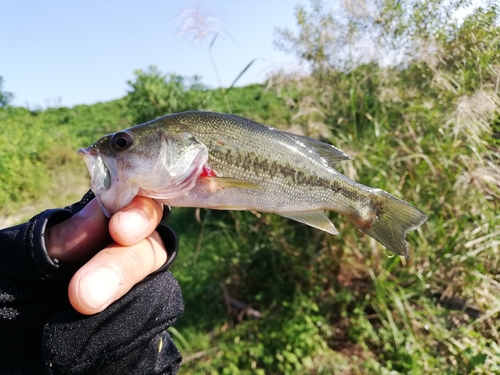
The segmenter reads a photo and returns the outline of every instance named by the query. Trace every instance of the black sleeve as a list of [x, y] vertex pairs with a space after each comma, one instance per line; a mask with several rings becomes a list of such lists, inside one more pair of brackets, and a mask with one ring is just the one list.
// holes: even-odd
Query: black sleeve
[[94, 197], [90, 192], [78, 203], [65, 209], [48, 210], [36, 216], [26, 223], [0, 231], [0, 374], [175, 374], [180, 366], [181, 356], [166, 330], [183, 313], [183, 303], [178, 283], [167, 269], [174, 259], [177, 251], [177, 241], [171, 229], [161, 224], [157, 229], [168, 252], [168, 263], [159, 271], [139, 283], [125, 296], [111, 305], [101, 313], [90, 316], [79, 314], [70, 305], [67, 294], [67, 288], [74, 271], [65, 267], [49, 257], [44, 245], [44, 231], [48, 226], [64, 221], [83, 208]]

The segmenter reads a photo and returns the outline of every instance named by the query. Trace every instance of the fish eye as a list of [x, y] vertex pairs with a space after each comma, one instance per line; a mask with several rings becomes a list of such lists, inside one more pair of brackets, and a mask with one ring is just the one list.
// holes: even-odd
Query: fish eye
[[127, 132], [118, 132], [113, 135], [111, 139], [111, 145], [114, 151], [123, 151], [127, 149], [131, 146], [133, 142], [133, 138], [131, 134]]

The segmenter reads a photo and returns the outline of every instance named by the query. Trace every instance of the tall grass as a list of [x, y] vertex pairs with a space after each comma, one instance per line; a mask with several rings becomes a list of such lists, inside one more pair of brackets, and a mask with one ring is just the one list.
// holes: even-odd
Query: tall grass
[[[395, 257], [340, 216], [330, 214], [341, 235], [332, 236], [275, 215], [247, 212], [175, 209], [169, 223], [179, 235], [180, 253], [172, 271], [182, 286], [187, 312], [171, 332], [184, 355], [183, 373], [204, 374], [469, 374], [492, 374], [500, 372], [500, 283], [499, 254], [500, 236], [500, 149], [495, 135], [500, 115], [498, 9], [478, 9], [461, 25], [448, 25], [446, 36], [436, 32], [429, 38], [414, 38], [415, 45], [404, 65], [388, 66], [376, 61], [362, 62], [342, 71], [322, 62], [320, 69], [307, 76], [275, 75], [265, 87], [255, 85], [225, 92], [234, 112], [272, 125], [329, 141], [355, 158], [337, 165], [341, 172], [365, 184], [385, 190], [421, 208], [430, 219], [409, 237], [410, 259]], [[67, 151], [54, 152], [63, 138], [70, 149], [88, 144], [100, 135], [129, 125], [125, 101], [35, 113], [19, 108], [0, 113], [4, 149], [0, 153], [0, 168], [16, 166], [5, 180], [18, 200], [33, 198], [19, 193], [19, 179], [26, 179], [47, 162], [54, 170]], [[222, 110], [227, 106], [223, 98], [213, 94], [204, 102], [205, 109]], [[444, 2], [416, 2], [418, 17], [433, 9], [420, 7]], [[309, 16], [298, 12], [305, 23]], [[425, 25], [440, 25], [432, 19]]]
[[[411, 258], [407, 260], [387, 254], [376, 242], [357, 231], [341, 217], [334, 219], [341, 237], [331, 237], [276, 216], [216, 212], [206, 213], [201, 244], [196, 237], [196, 223], [187, 232], [184, 219], [173, 217], [172, 223], [183, 240], [180, 258], [173, 270], [186, 291], [186, 316], [180, 323], [179, 330], [190, 344], [183, 350], [189, 359], [184, 371], [195, 373], [353, 373], [494, 373], [500, 370], [500, 353], [497, 316], [500, 310], [499, 257], [500, 219], [498, 212], [498, 150], [489, 143], [490, 130], [487, 124], [499, 109], [495, 106], [464, 111], [480, 95], [486, 100], [494, 101], [495, 87], [481, 93], [462, 96], [447, 111], [421, 113], [427, 104], [414, 101], [412, 111], [406, 114], [404, 122], [395, 128], [388, 123], [385, 108], [364, 123], [372, 126], [360, 140], [360, 133], [336, 133], [335, 144], [355, 155], [355, 160], [342, 165], [343, 172], [364, 183], [384, 189], [418, 206], [429, 215], [429, 220], [421, 229], [409, 236]], [[254, 320], [240, 311], [233, 311], [225, 299], [227, 294], [263, 313], [262, 319]], [[466, 115], [468, 127], [462, 126]], [[196, 258], [189, 249], [196, 249]]]
[[[470, 373], [487, 374], [500, 372], [499, 324], [496, 318], [500, 310], [499, 258], [500, 218], [498, 213], [500, 152], [492, 136], [493, 125], [500, 112], [498, 90], [500, 57], [498, 51], [499, 40], [494, 9], [476, 11], [444, 41], [435, 40], [412, 52], [407, 66], [385, 67], [373, 62], [359, 65], [345, 72], [333, 69], [318, 70], [308, 77], [273, 77], [272, 81], [289, 106], [291, 114], [284, 127], [312, 136], [326, 138], [356, 158], [339, 166], [344, 173], [366, 184], [384, 189], [418, 206], [428, 214], [429, 221], [409, 237], [411, 257], [407, 260], [387, 254], [375, 241], [361, 234], [340, 218], [334, 220], [342, 236], [331, 237], [269, 215], [233, 214], [214, 214], [207, 225], [215, 225], [212, 238], [206, 228], [200, 258], [220, 253], [212, 272], [205, 273], [203, 300], [210, 304], [228, 294], [264, 313], [262, 319], [256, 321], [227, 307], [227, 322], [210, 331], [200, 347], [192, 346], [186, 352], [199, 355], [185, 366], [194, 373], [340, 373], [345, 374], [388, 373]], [[192, 322], [218, 313], [205, 311], [196, 298], [197, 312], [193, 313], [194, 305], [180, 329], [194, 342], [199, 332], [190, 330]], [[482, 34], [485, 28], [493, 32], [476, 50], [467, 41]], [[189, 263], [184, 272], [196, 272], [212, 265], [210, 261], [203, 266]], [[479, 58], [477, 66], [453, 56]], [[299, 20], [308, 20], [299, 8]], [[420, 16], [428, 10], [416, 7]], [[234, 220], [234, 226], [227, 226], [228, 220]], [[183, 274], [181, 261], [177, 274]], [[187, 289], [195, 286], [185, 280]]]
[[[73, 176], [76, 171], [83, 177], [85, 173], [77, 156], [75, 150], [94, 141], [98, 136], [129, 123], [122, 115], [124, 100], [107, 103], [101, 103], [90, 106], [77, 106], [73, 108], [51, 108], [44, 110], [33, 110], [12, 107], [0, 108], [0, 187], [0, 215], [14, 214], [24, 206], [46, 200], [46, 196], [55, 196], [60, 195], [68, 197], [53, 182], [59, 178], [53, 172], [64, 172], [73, 170]], [[71, 175], [66, 178], [72, 179]], [[58, 193], [54, 194], [55, 189]]]

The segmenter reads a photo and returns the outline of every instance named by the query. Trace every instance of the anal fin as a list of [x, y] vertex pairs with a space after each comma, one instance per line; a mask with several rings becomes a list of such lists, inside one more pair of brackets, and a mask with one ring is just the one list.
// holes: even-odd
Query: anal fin
[[280, 215], [294, 220], [308, 225], [327, 232], [333, 235], [335, 235], [339, 233], [324, 211], [302, 211], [298, 212], [288, 212], [284, 213], [276, 212]]

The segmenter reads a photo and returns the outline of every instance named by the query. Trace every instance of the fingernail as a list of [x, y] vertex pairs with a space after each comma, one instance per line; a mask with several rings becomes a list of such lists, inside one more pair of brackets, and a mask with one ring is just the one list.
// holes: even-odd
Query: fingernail
[[122, 281], [116, 270], [108, 266], [99, 266], [89, 270], [83, 275], [81, 277], [79, 284], [80, 295], [82, 299], [89, 307], [97, 309], [103, 309], [113, 301], [122, 285]]
[[92, 217], [97, 214], [101, 214], [98, 204], [96, 207], [96, 202], [91, 201], [81, 210], [76, 215], [82, 218], [88, 218]]
[[142, 209], [132, 209], [120, 212], [117, 215], [117, 224], [119, 228], [123, 238], [127, 240], [127, 242], [132, 243], [136, 243], [144, 238], [148, 235], [149, 223], [150, 219]]

